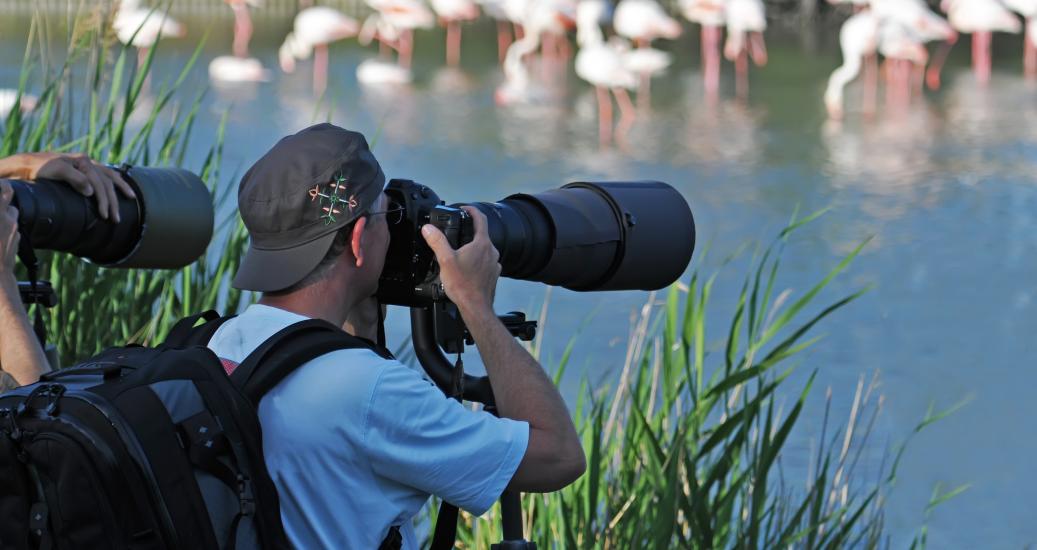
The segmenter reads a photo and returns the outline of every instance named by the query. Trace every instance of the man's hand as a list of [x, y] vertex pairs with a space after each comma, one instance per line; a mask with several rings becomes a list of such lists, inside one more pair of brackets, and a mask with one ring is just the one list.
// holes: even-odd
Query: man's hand
[[29, 180], [48, 179], [66, 182], [75, 190], [88, 197], [92, 196], [96, 197], [99, 213], [103, 219], [111, 219], [117, 223], [121, 221], [118, 209], [117, 188], [127, 197], [136, 198], [132, 189], [119, 173], [81, 154], [62, 154], [46, 152], [24, 153], [0, 160], [0, 177], [13, 177]]
[[462, 207], [473, 219], [475, 235], [472, 241], [456, 250], [451, 247], [445, 235], [435, 226], [428, 224], [424, 225], [421, 231], [423, 236], [435, 255], [440, 268], [440, 278], [447, 296], [458, 306], [462, 313], [492, 309], [496, 284], [500, 274], [499, 253], [488, 237], [487, 219], [484, 214], [474, 207], [466, 206]]
[[17, 225], [18, 219], [18, 209], [10, 205], [13, 195], [13, 190], [8, 181], [0, 182], [0, 273], [6, 278], [13, 279], [15, 264], [20, 238]]

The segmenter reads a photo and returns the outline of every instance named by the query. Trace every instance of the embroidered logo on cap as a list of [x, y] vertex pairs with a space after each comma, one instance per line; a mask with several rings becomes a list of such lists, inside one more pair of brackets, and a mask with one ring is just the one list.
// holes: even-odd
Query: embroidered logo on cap
[[315, 201], [319, 198], [318, 204], [321, 210], [320, 219], [324, 219], [325, 225], [329, 225], [337, 221], [336, 215], [342, 213], [341, 207], [346, 206], [351, 211], [358, 207], [358, 202], [355, 195], [351, 195], [347, 198], [343, 198], [346, 192], [346, 180], [341, 174], [337, 174], [333, 182], [327, 184], [324, 192], [321, 191], [319, 184], [307, 192], [311, 198], [311, 202]]

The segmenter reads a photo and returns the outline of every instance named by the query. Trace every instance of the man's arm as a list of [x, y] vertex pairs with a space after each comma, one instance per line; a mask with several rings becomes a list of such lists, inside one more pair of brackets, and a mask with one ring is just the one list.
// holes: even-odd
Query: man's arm
[[0, 185], [0, 367], [20, 384], [24, 385], [36, 382], [40, 375], [50, 370], [44, 354], [34, 335], [21, 299], [14, 273], [15, 260], [20, 238], [17, 227], [18, 211], [10, 205], [13, 191], [9, 183], [3, 181]]
[[445, 292], [458, 307], [483, 359], [495, 395], [497, 408], [501, 416], [527, 422], [530, 427], [529, 441], [525, 455], [509, 485], [510, 489], [528, 492], [542, 492], [558, 490], [575, 481], [585, 471], [586, 461], [580, 441], [563, 399], [538, 362], [518, 344], [497, 317], [492, 306], [496, 282], [500, 273], [499, 254], [488, 238], [486, 217], [475, 208], [464, 207], [472, 215], [476, 231], [473, 241], [457, 250], [452, 249], [443, 234], [433, 226], [425, 225], [422, 234], [436, 255]]

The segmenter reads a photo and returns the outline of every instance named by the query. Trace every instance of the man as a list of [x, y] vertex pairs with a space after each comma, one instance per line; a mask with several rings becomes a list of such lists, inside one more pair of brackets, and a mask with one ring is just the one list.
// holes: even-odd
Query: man
[[[0, 186], [0, 392], [36, 382], [40, 375], [51, 369], [32, 329], [20, 296], [15, 273], [15, 265], [20, 237], [18, 230], [18, 210], [11, 205], [14, 190], [6, 180]], [[84, 155], [44, 153], [23, 153], [0, 159], [0, 178], [28, 180], [45, 179], [64, 181], [85, 196], [96, 196], [100, 217], [118, 222], [116, 187], [130, 198], [135, 197], [132, 189], [117, 172], [95, 162]]]
[[[586, 469], [582, 448], [563, 400], [538, 363], [516, 343], [491, 309], [500, 266], [482, 214], [471, 208], [477, 234], [473, 242], [454, 251], [436, 228], [426, 225], [421, 232], [439, 261], [444, 289], [469, 326], [485, 364], [502, 418], [470, 410], [445, 396], [416, 371], [367, 349], [338, 350], [309, 362], [291, 374], [263, 398], [258, 407], [266, 464], [279, 493], [282, 519], [290, 541], [298, 548], [377, 548], [391, 527], [401, 527], [404, 548], [418, 548], [411, 521], [432, 493], [478, 516], [488, 509], [504, 489], [541, 492], [557, 490], [574, 481]], [[323, 123], [282, 139], [246, 172], [239, 186], [239, 210], [252, 238], [249, 249], [233, 282], [234, 287], [263, 292], [260, 301], [220, 328], [209, 343], [229, 372], [263, 341], [290, 324], [309, 318], [324, 319], [358, 336], [374, 339], [379, 315], [375, 294], [389, 243], [388, 220], [402, 213], [389, 205], [383, 190], [385, 177], [362, 135]]]

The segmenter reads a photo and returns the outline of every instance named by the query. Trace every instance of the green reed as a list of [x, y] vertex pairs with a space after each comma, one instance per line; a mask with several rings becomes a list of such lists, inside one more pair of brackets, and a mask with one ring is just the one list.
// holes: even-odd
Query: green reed
[[[799, 298], [777, 290], [781, 253], [789, 235], [816, 215], [786, 226], [776, 241], [755, 260], [729, 319], [720, 319], [721, 344], [717, 347], [715, 329], [707, 330], [707, 311], [718, 276], [731, 277], [722, 271], [704, 277], [695, 269], [688, 285], [673, 285], [658, 304], [653, 292], [633, 326], [621, 374], [613, 389], [596, 390], [583, 383], [573, 413], [588, 459], [587, 474], [561, 492], [523, 496], [525, 535], [543, 548], [663, 549], [674, 548], [876, 548], [888, 545], [883, 513], [886, 496], [895, 484], [903, 444], [877, 479], [863, 476], [860, 461], [880, 407], [875, 381], [860, 380], [849, 415], [841, 428], [829, 432], [832, 393], [828, 394], [822, 434], [818, 434], [805, 479], [789, 480], [780, 460], [810, 395], [816, 370], [799, 389], [790, 388], [790, 378], [802, 353], [816, 343], [815, 326], [868, 291], [864, 288], [829, 303], [816, 303], [834, 278], [845, 270], [868, 242], [864, 241]], [[481, 519], [463, 516], [459, 536], [464, 548], [485, 548], [501, 539], [499, 505]], [[946, 493], [935, 492], [929, 510], [962, 491], [962, 487]], [[573, 341], [557, 366], [556, 381], [565, 370]], [[915, 431], [947, 414], [930, 412]], [[925, 547], [925, 529], [914, 540], [911, 547]], [[779, 405], [790, 390], [796, 395], [788, 408]], [[436, 507], [429, 507], [426, 519], [434, 523]]]
[[[68, 48], [59, 56], [45, 50], [56, 24], [42, 17], [34, 17], [18, 86], [24, 92], [35, 79], [41, 82], [37, 107], [25, 115], [14, 109], [4, 117], [0, 141], [0, 155], [42, 150], [85, 153], [92, 158], [115, 165], [183, 166], [205, 90], [184, 102], [176, 94], [195, 65], [202, 48], [201, 43], [172, 82], [152, 82], [151, 65], [158, 48], [152, 48], [142, 66], [137, 67], [135, 51], [117, 44], [110, 30], [112, 11], [98, 4], [76, 12], [65, 24]], [[229, 287], [228, 281], [236, 270], [248, 238], [236, 214], [217, 222], [217, 239], [197, 262], [179, 270], [106, 269], [66, 254], [41, 254], [42, 276], [52, 282], [58, 294], [58, 305], [45, 315], [49, 340], [57, 345], [64, 365], [86, 357], [106, 346], [126, 342], [150, 343], [162, 339], [174, 321], [187, 314], [219, 306], [234, 310], [242, 299], [241, 292]], [[214, 203], [218, 204], [225, 198], [215, 193], [220, 174], [224, 120], [217, 135], [202, 138], [214, 144], [199, 166], [186, 166], [199, 174], [212, 190]], [[54, 67], [47, 67], [50, 57], [60, 57]]]

